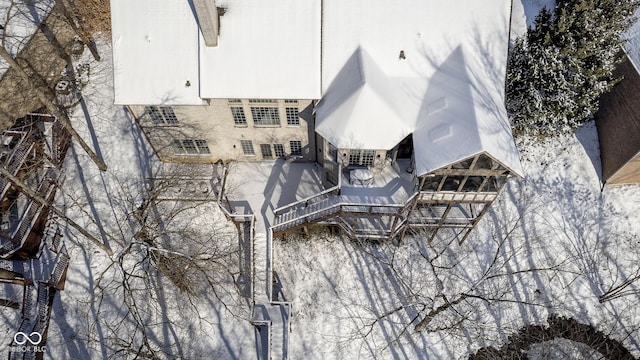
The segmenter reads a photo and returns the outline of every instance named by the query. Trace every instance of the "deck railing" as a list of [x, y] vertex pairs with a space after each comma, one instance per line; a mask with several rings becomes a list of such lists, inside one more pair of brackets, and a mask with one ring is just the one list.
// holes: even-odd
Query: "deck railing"
[[[271, 360], [271, 321], [267, 320], [255, 320], [252, 322], [254, 326], [258, 329], [261, 327], [267, 330], [267, 340], [265, 345], [264, 343], [263, 346], [264, 354], [266, 355], [266, 359], [264, 360]], [[259, 355], [258, 359], [262, 359], [263, 358]], [[266, 344], [266, 348], [265, 347]]]
[[62, 277], [69, 264], [69, 256], [67, 252], [65, 243], [63, 244], [58, 253], [57, 258], [55, 262], [54, 268], [48, 280], [48, 284], [53, 287], [57, 287], [62, 279]]
[[497, 196], [497, 192], [456, 192], [442, 191], [438, 192], [432, 191], [422, 191], [420, 194], [420, 201], [447, 202], [460, 202], [465, 203], [476, 202], [489, 203], [495, 200]]
[[[6, 166], [7, 171], [13, 175], [16, 175], [24, 163], [29, 153], [30, 153], [34, 146], [32, 142], [31, 143], [21, 142], [16, 147], [16, 148], [7, 161]], [[4, 177], [0, 177], [0, 197], [4, 197], [8, 188], [9, 190], [10, 181]]]
[[[339, 196], [330, 195], [312, 203], [305, 202], [304, 199], [293, 204], [278, 209], [288, 209], [287, 212], [276, 214], [275, 224], [270, 228], [275, 234], [294, 227], [319, 221], [338, 213], [395, 216], [406, 217], [406, 213], [415, 200], [417, 193], [415, 193], [402, 204], [378, 204], [362, 203], [342, 202]], [[318, 199], [318, 196], [308, 198]], [[327, 194], [326, 190], [323, 195]]]
[[[19, 225], [11, 237], [13, 241], [5, 243], [0, 250], [0, 257], [6, 257], [11, 255], [20, 249], [25, 243], [34, 225], [39, 218], [41, 212], [44, 208], [44, 205], [31, 199], [26, 210], [20, 221]], [[53, 168], [49, 168], [47, 171], [36, 192], [37, 195], [47, 200], [55, 189], [56, 172]]]

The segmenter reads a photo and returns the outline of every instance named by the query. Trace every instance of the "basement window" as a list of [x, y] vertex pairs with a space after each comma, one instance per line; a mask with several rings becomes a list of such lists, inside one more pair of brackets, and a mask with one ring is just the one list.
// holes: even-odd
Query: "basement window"
[[176, 155], [210, 155], [210, 150], [206, 141], [201, 139], [188, 139], [182, 140], [174, 139], [171, 144], [172, 149]]
[[251, 140], [241, 140], [241, 147], [244, 155], [247, 156], [254, 156], [255, 154], [254, 148]]
[[290, 140], [290, 145], [291, 155], [294, 156], [301, 156], [302, 154], [302, 145], [301, 141], [297, 140], [292, 140], [291, 142]]

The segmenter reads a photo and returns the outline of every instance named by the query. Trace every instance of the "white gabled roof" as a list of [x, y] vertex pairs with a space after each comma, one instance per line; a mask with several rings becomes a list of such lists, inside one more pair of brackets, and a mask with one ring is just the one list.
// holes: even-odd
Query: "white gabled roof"
[[320, 0], [218, 0], [215, 5], [226, 9], [220, 20], [220, 35], [217, 47], [206, 47], [198, 26], [196, 17], [187, 0], [111, 0], [115, 96], [117, 104], [138, 104], [197, 105], [207, 98], [274, 98], [315, 99], [320, 97]]
[[[323, 12], [323, 97], [316, 109], [316, 131], [338, 147], [376, 149], [390, 149], [409, 133], [413, 133], [417, 173], [423, 174], [485, 151], [519, 175], [523, 174], [504, 105], [504, 90], [511, 2], [507, 0], [478, 1], [472, 0], [447, 1], [397, 0], [391, 5], [383, 0], [325, 0]], [[401, 50], [406, 59], [398, 58]]]
[[475, 76], [470, 70], [476, 67], [466, 54], [466, 48], [458, 48], [442, 63], [434, 75], [430, 78], [422, 107], [418, 116], [413, 139], [417, 174], [421, 175], [465, 159], [481, 152], [486, 152], [518, 175], [523, 174], [501, 93], [489, 87], [491, 83]]
[[[198, 47], [199, 31], [188, 1], [174, 0], [150, 1], [111, 0], [115, 103], [129, 105], [157, 105], [161, 104], [184, 105], [194, 105], [203, 104], [199, 94]], [[191, 86], [185, 86], [188, 80]]]
[[216, 6], [226, 8], [225, 13], [220, 19], [220, 32], [218, 47], [204, 47], [204, 39], [200, 39], [201, 97], [206, 98], [265, 98], [288, 99], [320, 99], [320, 62], [321, 0], [216, 0]]
[[403, 102], [395, 88], [399, 85], [388, 79], [366, 52], [358, 48], [345, 64], [333, 83], [316, 107], [316, 131], [326, 139], [339, 148], [391, 149], [413, 131], [414, 125], [409, 119], [403, 106]]

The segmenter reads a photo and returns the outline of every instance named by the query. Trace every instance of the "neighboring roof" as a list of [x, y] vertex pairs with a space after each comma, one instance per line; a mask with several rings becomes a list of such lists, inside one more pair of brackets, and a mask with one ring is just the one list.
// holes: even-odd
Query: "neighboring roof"
[[[67, 65], [67, 54], [61, 54], [60, 49], [69, 49], [76, 35], [57, 5], [52, 6], [54, 0], [28, 1], [13, 1], [13, 5], [9, 5], [10, 0], [0, 0], [0, 24], [7, 29], [6, 34], [0, 28], [0, 36], [6, 35], [4, 47], [18, 60], [28, 77], [44, 79], [45, 83], [33, 83], [27, 84], [17, 70], [10, 67], [0, 59], [0, 100], [0, 130], [11, 128], [18, 118], [24, 117], [27, 113], [40, 111], [43, 105], [36, 95], [36, 91], [41, 91], [40, 87], [50, 89], [62, 78], [62, 71]], [[51, 42], [51, 36], [55, 36], [55, 42]]]
[[[31, 4], [27, 2], [11, 0], [0, 0], [0, 24], [3, 29], [0, 29], [0, 37], [3, 41], [2, 45], [14, 58], [21, 51], [50, 11], [55, 3], [55, 0], [43, 0], [35, 1]], [[0, 78], [9, 66], [4, 60], [0, 58]]]
[[624, 79], [614, 86], [611, 92], [601, 95], [599, 109], [595, 117], [599, 139], [603, 182], [609, 184], [640, 183], [640, 42], [640, 8], [635, 13], [636, 21], [625, 35], [628, 41], [625, 45], [626, 58], [616, 68], [613, 76]]
[[599, 137], [603, 182], [612, 184], [619, 183], [640, 182], [640, 165], [637, 161], [640, 157], [640, 75], [630, 61], [625, 60], [616, 68], [615, 77], [624, 77], [624, 80], [615, 85], [610, 93], [603, 94], [600, 100], [600, 108], [596, 115], [596, 123]]
[[119, 104], [140, 104], [197, 105], [207, 98], [278, 98], [315, 99], [320, 97], [320, 0], [218, 0], [216, 5], [226, 10], [220, 18], [220, 35], [217, 47], [206, 47], [198, 27], [196, 17], [187, 0], [111, 0], [114, 67], [115, 102]]
[[[391, 6], [383, 0], [325, 0], [323, 12], [323, 97], [316, 109], [316, 131], [339, 148], [390, 149], [412, 132], [418, 174], [426, 173], [484, 151], [519, 175], [523, 173], [504, 105], [504, 89], [511, 4], [508, 0], [485, 2], [471, 0], [452, 2], [409, 0], [399, 0]], [[405, 59], [398, 58], [402, 50]]]

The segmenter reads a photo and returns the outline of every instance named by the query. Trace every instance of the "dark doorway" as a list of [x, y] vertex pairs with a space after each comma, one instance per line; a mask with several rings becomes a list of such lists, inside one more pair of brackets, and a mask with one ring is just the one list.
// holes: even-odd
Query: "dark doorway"
[[411, 159], [413, 152], [413, 144], [412, 135], [410, 134], [404, 139], [400, 142], [398, 146], [397, 159]]

